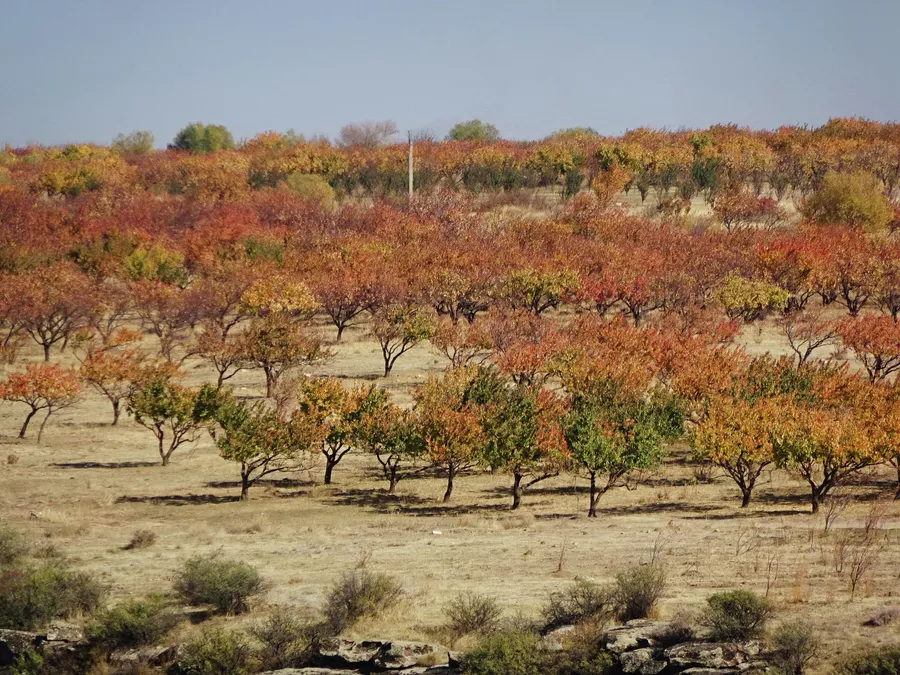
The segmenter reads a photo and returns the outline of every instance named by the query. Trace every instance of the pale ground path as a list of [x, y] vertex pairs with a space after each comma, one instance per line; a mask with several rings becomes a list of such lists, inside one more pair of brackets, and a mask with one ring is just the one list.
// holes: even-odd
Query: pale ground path
[[[328, 583], [370, 553], [369, 568], [399, 576], [410, 595], [405, 606], [373, 625], [362, 624], [355, 632], [369, 637], [428, 638], [421, 628], [441, 622], [443, 603], [464, 589], [495, 595], [509, 612], [536, 613], [549, 591], [558, 590], [578, 576], [607, 582], [622, 565], [648, 561], [656, 543], [662, 550], [671, 581], [661, 612], [670, 616], [680, 608], [697, 610], [710, 592], [739, 586], [765, 592], [773, 561], [778, 570], [771, 595], [785, 620], [802, 616], [821, 628], [838, 650], [898, 639], [900, 625], [865, 629], [861, 624], [880, 608], [900, 605], [900, 502], [883, 501], [890, 542], [855, 602], [848, 604], [846, 583], [833, 572], [833, 539], [822, 536], [822, 517], [809, 516], [805, 486], [782, 472], [766, 472], [749, 509], [741, 512], [734, 484], [720, 476], [711, 484], [697, 484], [681, 450], [638, 490], [615, 490], [602, 498], [599, 519], [588, 521], [586, 483], [564, 476], [526, 493], [521, 512], [509, 513], [508, 477], [462, 476], [449, 506], [441, 505], [442, 477], [401, 481], [397, 500], [385, 497], [374, 461], [353, 453], [335, 469], [335, 486], [320, 486], [321, 470], [295, 484], [257, 486], [247, 504], [228, 501], [238, 495], [236, 467], [220, 459], [209, 439], [175, 453], [171, 467], [158, 467], [152, 435], [123, 416], [118, 428], [108, 427], [112, 411], [107, 401], [90, 391], [82, 402], [51, 419], [41, 446], [14, 438], [26, 410], [20, 405], [0, 404], [0, 454], [19, 454], [19, 463], [0, 467], [0, 519], [44, 542], [71, 554], [79, 566], [98, 572], [119, 597], [169, 589], [173, 572], [190, 554], [218, 552], [253, 563], [272, 581], [267, 603], [317, 606]], [[336, 348], [337, 358], [313, 372], [366, 378], [380, 372], [380, 352], [358, 327]], [[425, 370], [444, 368], [444, 360], [424, 345], [401, 357], [390, 380], [374, 379], [408, 402], [410, 386], [422, 380]], [[843, 514], [835, 528], [860, 527], [879, 492], [893, 494], [892, 473], [883, 468], [869, 487], [855, 490], [863, 500]], [[784, 347], [768, 324], [741, 339], [753, 353]], [[261, 374], [249, 370], [231, 381], [242, 396], [262, 393]], [[122, 551], [134, 531], [146, 528], [158, 533], [157, 544], [145, 550]], [[201, 365], [189, 363], [191, 384], [210, 376]], [[23, 360], [38, 360], [38, 352], [29, 345]], [[54, 360], [70, 363], [73, 357], [54, 353]], [[564, 547], [563, 572], [555, 574]]]

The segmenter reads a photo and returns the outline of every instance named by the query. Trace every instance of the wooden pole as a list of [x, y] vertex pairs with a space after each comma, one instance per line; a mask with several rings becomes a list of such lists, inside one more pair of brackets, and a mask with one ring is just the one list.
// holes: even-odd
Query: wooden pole
[[413, 167], [414, 163], [413, 154], [413, 140], [411, 130], [408, 133], [409, 146], [408, 169], [408, 186], [409, 200], [412, 201], [414, 188]]

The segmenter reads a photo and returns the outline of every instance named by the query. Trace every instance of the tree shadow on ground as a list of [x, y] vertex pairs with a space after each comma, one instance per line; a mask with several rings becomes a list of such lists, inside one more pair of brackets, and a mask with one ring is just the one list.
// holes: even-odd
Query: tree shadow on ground
[[695, 514], [712, 512], [720, 510], [719, 506], [696, 504], [690, 504], [682, 502], [658, 502], [612, 506], [602, 506], [602, 500], [597, 510], [598, 514], [609, 515], [648, 515], [671, 512], [691, 513]]
[[[282, 478], [280, 479], [260, 479], [254, 482], [252, 488], [272, 487], [275, 488], [295, 488], [312, 486], [316, 484], [315, 481], [290, 478]], [[204, 484], [204, 487], [218, 489], [239, 489], [241, 485], [240, 481], [212, 481]]]
[[390, 495], [382, 490], [351, 490], [341, 491], [332, 495], [328, 501], [335, 504], [367, 508], [380, 513], [396, 513], [415, 516], [457, 515], [506, 511], [510, 510], [506, 506], [477, 504], [465, 505], [437, 503], [432, 499], [409, 495]]
[[57, 468], [74, 469], [113, 469], [136, 468], [155, 466], [161, 466], [160, 462], [156, 461], [109, 462], [97, 462], [85, 461], [86, 462], [51, 463], [49, 466]]
[[122, 496], [115, 499], [116, 503], [136, 503], [159, 504], [177, 506], [230, 503], [240, 501], [239, 496], [227, 496], [208, 494], [202, 495], [173, 495], [151, 496]]

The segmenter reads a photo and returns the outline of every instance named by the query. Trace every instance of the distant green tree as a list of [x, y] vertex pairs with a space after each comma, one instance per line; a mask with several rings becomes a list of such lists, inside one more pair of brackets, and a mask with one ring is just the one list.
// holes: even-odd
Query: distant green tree
[[546, 140], [565, 139], [578, 138], [584, 136], [599, 136], [599, 132], [590, 127], [572, 127], [557, 130], [548, 136]]
[[180, 131], [169, 146], [170, 149], [184, 150], [200, 154], [209, 153], [224, 149], [231, 149], [235, 146], [233, 137], [226, 127], [219, 125], [206, 125], [198, 122], [189, 124]]
[[153, 133], [147, 130], [135, 130], [127, 134], [118, 134], [113, 140], [112, 145], [112, 149], [123, 155], [145, 154], [151, 151], [154, 146], [154, 137]]
[[491, 142], [499, 139], [499, 132], [496, 126], [476, 119], [459, 123], [452, 127], [447, 136], [447, 140], [466, 141], [478, 141], [478, 140]]
[[801, 210], [806, 219], [820, 225], [842, 225], [861, 228], [868, 231], [875, 232], [885, 229], [891, 221], [893, 214], [891, 203], [884, 191], [880, 182], [875, 176], [864, 172], [846, 173], [831, 172], [825, 176], [822, 188], [809, 197]]

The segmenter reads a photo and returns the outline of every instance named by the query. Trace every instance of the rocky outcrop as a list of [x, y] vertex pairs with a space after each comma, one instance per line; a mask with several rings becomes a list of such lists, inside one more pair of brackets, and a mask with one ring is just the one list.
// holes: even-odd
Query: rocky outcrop
[[692, 641], [671, 645], [670, 624], [639, 619], [612, 629], [604, 634], [602, 641], [608, 651], [617, 655], [622, 673], [629, 675], [725, 675], [765, 670], [766, 664], [759, 660], [760, 648], [756, 642], [738, 643], [720, 643], [701, 641]]
[[51, 654], [58, 660], [66, 660], [76, 657], [86, 650], [87, 646], [84, 640], [84, 632], [76, 625], [63, 622], [54, 622], [43, 632], [34, 632], [0, 629], [0, 667], [10, 666], [20, 654], [32, 649], [37, 650], [45, 654]]
[[440, 665], [445, 666], [450, 662], [447, 648], [420, 642], [373, 640], [358, 642], [342, 638], [333, 638], [324, 641], [319, 650], [317, 665], [332, 669], [350, 669], [368, 673], [375, 672], [412, 672], [412, 668], [421, 668], [420, 672], [427, 672], [426, 662], [431, 667]]

